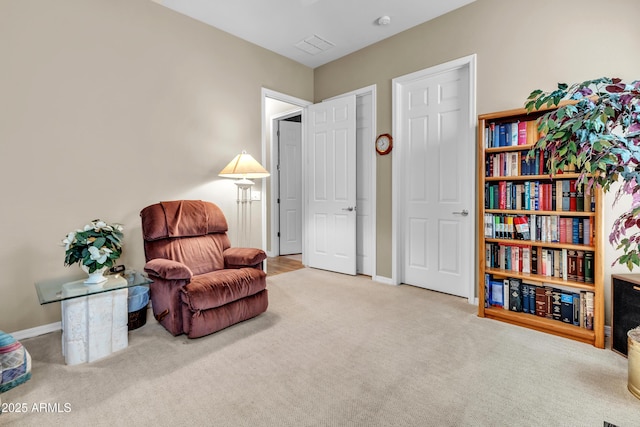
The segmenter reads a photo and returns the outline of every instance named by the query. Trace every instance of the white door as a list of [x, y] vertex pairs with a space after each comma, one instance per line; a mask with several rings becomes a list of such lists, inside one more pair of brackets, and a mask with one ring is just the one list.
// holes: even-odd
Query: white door
[[475, 149], [470, 113], [470, 71], [467, 65], [441, 72], [405, 79], [399, 78], [394, 90], [396, 113], [398, 118], [397, 129], [401, 149], [398, 174], [401, 186], [398, 204], [399, 221], [398, 230], [401, 234], [401, 282], [464, 297], [470, 297], [474, 261], [473, 212], [474, 153]]
[[302, 127], [300, 122], [280, 120], [278, 130], [279, 152], [279, 161], [278, 165], [280, 190], [279, 195], [279, 255], [298, 254], [302, 253], [302, 181], [301, 176], [302, 156], [301, 151]]
[[352, 275], [356, 274], [356, 110], [355, 94], [345, 97], [331, 100], [308, 107], [307, 122], [308, 126], [306, 154], [307, 159], [307, 195], [308, 199], [307, 226], [308, 251], [305, 251], [307, 263], [310, 267], [319, 268]]

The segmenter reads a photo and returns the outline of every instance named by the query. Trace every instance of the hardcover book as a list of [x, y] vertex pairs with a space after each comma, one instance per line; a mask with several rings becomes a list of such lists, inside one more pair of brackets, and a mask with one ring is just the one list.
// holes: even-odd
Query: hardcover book
[[585, 257], [585, 252], [580, 250], [578, 252], [577, 250], [576, 263], [576, 277], [577, 281], [581, 282], [585, 282], [585, 271], [584, 267]]
[[515, 226], [516, 234], [516, 238], [522, 240], [529, 240], [531, 239], [528, 220], [527, 216], [517, 216], [513, 218], [513, 220]]
[[573, 298], [573, 293], [561, 292], [561, 320], [566, 323], [573, 324], [574, 317]]
[[551, 289], [551, 306], [552, 310], [551, 315], [554, 320], [561, 320], [562, 314], [562, 303], [561, 298], [562, 294], [559, 289]]
[[530, 285], [524, 282], [521, 285], [522, 310], [525, 313], [530, 313], [529, 308], [530, 303], [529, 300], [530, 300], [529, 289]]
[[518, 145], [526, 145], [527, 143], [527, 122], [521, 121], [520, 121], [517, 128], [518, 130]]
[[585, 283], [594, 283], [594, 253], [589, 251], [585, 251], [584, 262], [584, 279]]
[[580, 294], [578, 293], [574, 293], [572, 294], [573, 306], [573, 321], [572, 323], [576, 326], [580, 326], [580, 317], [581, 305]]
[[547, 299], [545, 293], [545, 287], [535, 287], [535, 302], [536, 312], [535, 310], [536, 315], [542, 317], [546, 317], [548, 313], [547, 304]]
[[593, 331], [594, 323], [594, 293], [590, 291], [585, 291], [585, 328]]
[[552, 300], [553, 288], [549, 286], [544, 286], [544, 292], [546, 300], [546, 317], [550, 319], [553, 319], [552, 306]]
[[516, 278], [509, 278], [509, 310], [517, 312], [522, 312], [523, 310], [522, 304], [521, 287], [522, 283], [520, 279]]
[[567, 180], [563, 180], [562, 183], [562, 211], [569, 211], [570, 209], [570, 182]]
[[567, 279], [571, 281], [577, 281], [577, 251], [573, 250], [567, 250]]
[[493, 306], [503, 307], [504, 303], [503, 286], [503, 281], [501, 280], [492, 279], [490, 282], [490, 298], [489, 303]]

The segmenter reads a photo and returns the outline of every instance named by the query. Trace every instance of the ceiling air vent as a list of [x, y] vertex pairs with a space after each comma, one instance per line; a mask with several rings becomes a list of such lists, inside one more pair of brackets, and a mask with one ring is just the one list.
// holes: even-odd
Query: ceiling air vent
[[295, 46], [300, 49], [312, 55], [315, 55], [325, 51], [335, 46], [334, 44], [316, 35], [314, 35], [304, 39], [296, 44]]

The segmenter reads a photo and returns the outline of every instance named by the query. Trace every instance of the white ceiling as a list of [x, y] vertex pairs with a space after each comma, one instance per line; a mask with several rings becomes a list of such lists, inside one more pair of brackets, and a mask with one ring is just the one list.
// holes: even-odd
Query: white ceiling
[[[152, 0], [171, 9], [282, 55], [312, 68], [322, 65], [470, 3], [476, 0]], [[296, 44], [315, 36], [320, 38], [320, 44], [329, 49], [313, 55], [298, 48]], [[318, 42], [317, 38], [303, 44], [308, 50], [317, 50]], [[377, 25], [377, 19], [388, 15], [392, 21], [387, 25]], [[324, 44], [321, 40], [327, 41], [334, 46]]]

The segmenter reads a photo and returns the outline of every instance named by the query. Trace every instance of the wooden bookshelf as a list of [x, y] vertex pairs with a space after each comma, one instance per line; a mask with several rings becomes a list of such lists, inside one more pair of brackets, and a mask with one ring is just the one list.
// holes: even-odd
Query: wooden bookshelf
[[[478, 120], [478, 275], [479, 316], [493, 319], [590, 344], [604, 349], [604, 278], [602, 224], [602, 191], [594, 189], [586, 198], [574, 185], [579, 174], [572, 170], [553, 173], [544, 169], [544, 159], [541, 155], [537, 162], [526, 157], [537, 138], [535, 120], [547, 110], [541, 110], [528, 114], [524, 108], [479, 115]], [[503, 306], [499, 305], [499, 295], [491, 295], [492, 286], [486, 284], [488, 278], [495, 283], [508, 279], [522, 290], [522, 282], [538, 291], [542, 288], [547, 291], [547, 305], [541, 298], [532, 305], [532, 295], [528, 293], [526, 311], [518, 311], [518, 297], [522, 307], [526, 296], [514, 297], [510, 308], [507, 293], [503, 293]], [[574, 319], [563, 318], [553, 311], [559, 306], [550, 300], [552, 293], [554, 297], [561, 294], [573, 296], [574, 305], [568, 305], [564, 309], [574, 308]], [[568, 196], [566, 191], [559, 193], [563, 184], [572, 190]], [[585, 298], [593, 302], [593, 307], [585, 307]], [[518, 232], [515, 226], [516, 220], [525, 232]], [[527, 312], [533, 307], [537, 308], [535, 313]], [[511, 138], [506, 137], [506, 132], [511, 132]]]

